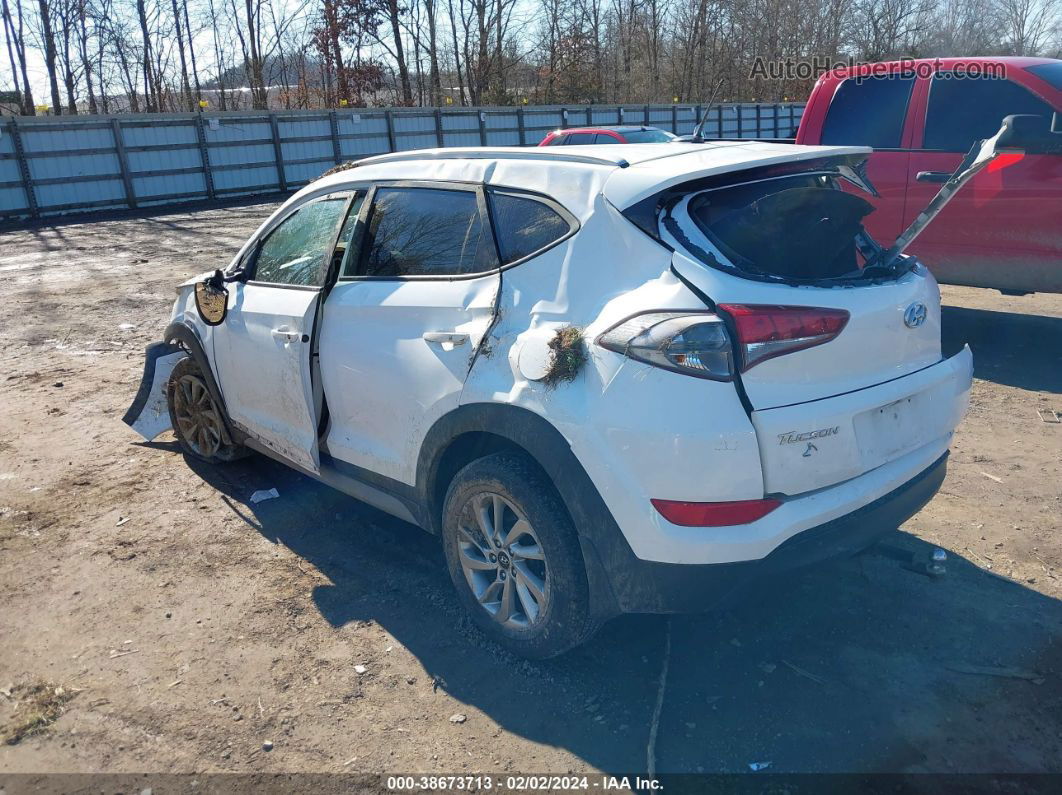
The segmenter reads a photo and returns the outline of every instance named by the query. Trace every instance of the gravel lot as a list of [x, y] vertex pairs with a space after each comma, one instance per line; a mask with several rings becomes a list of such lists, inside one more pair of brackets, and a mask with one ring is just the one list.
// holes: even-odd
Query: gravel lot
[[[667, 635], [671, 656], [655, 754], [658, 771], [747, 771], [751, 762], [771, 762], [770, 771], [1062, 771], [1062, 424], [1045, 424], [1036, 410], [1062, 410], [1062, 295], [1007, 297], [988, 291], [945, 287], [946, 346], [972, 344], [977, 374], [971, 411], [956, 438], [949, 475], [939, 496], [878, 552], [821, 569], [726, 614], [691, 617], [625, 617], [609, 624], [590, 644], [558, 661], [531, 665], [487, 645], [460, 615], [434, 538], [262, 458], [216, 469], [185, 461], [169, 439], [145, 445], [119, 420], [140, 381], [143, 347], [162, 332], [177, 281], [225, 261], [273, 206], [258, 205], [0, 231], [0, 273], [7, 310], [0, 321], [5, 346], [0, 388], [0, 721], [9, 744], [0, 746], [0, 773], [43, 771], [542, 772], [643, 770]], [[948, 551], [947, 576], [934, 581], [904, 564], [939, 545]], [[281, 499], [250, 506], [252, 491], [276, 486]]]

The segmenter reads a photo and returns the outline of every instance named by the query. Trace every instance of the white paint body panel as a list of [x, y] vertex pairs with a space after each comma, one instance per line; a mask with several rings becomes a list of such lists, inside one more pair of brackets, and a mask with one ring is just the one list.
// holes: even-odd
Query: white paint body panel
[[[229, 311], [224, 323], [214, 328], [213, 345], [215, 371], [231, 422], [272, 450], [311, 472], [319, 472], [317, 429], [311, 378], [309, 338], [312, 332], [320, 294], [318, 290], [285, 288], [249, 282], [229, 284]], [[279, 337], [275, 332], [286, 332], [291, 338]]]
[[[928, 444], [947, 443], [967, 409], [972, 378], [972, 355], [967, 347], [949, 360], [909, 375], [872, 387], [830, 398], [752, 413], [752, 420], [757, 432], [767, 494], [800, 494], [849, 479], [882, 466]], [[793, 442], [790, 434], [837, 430], [830, 434]]]
[[179, 351], [155, 359], [155, 365], [149, 397], [138, 417], [130, 426], [147, 441], [152, 441], [164, 432], [172, 428], [167, 399], [167, 384], [173, 369], [180, 360], [188, 356], [185, 352]]
[[[417, 459], [423, 438], [433, 422], [457, 406], [474, 351], [478, 348], [491, 322], [500, 279], [497, 273], [472, 279], [415, 281], [358, 280], [338, 282], [326, 301], [320, 339], [321, 378], [331, 415], [326, 447], [335, 458], [412, 486], [415, 481]], [[466, 335], [468, 340], [459, 344], [430, 341], [436, 333]]]

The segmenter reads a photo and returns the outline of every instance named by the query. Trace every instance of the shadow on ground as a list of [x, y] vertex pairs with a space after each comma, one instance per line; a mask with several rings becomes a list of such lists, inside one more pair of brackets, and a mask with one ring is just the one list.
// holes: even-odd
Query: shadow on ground
[[1062, 393], [1062, 317], [1043, 316], [945, 305], [942, 309], [942, 342], [945, 355], [952, 355], [968, 343], [973, 351], [976, 377], [1002, 384], [1029, 390]]
[[[659, 771], [747, 771], [751, 762], [771, 762], [771, 771], [992, 771], [997, 772], [1061, 770], [1062, 603], [981, 570], [951, 552], [947, 575], [938, 581], [905, 568], [901, 560], [930, 552], [925, 542], [899, 531], [887, 539], [888, 554], [875, 553], [824, 567], [724, 614], [680, 617], [626, 616], [609, 623], [589, 644], [554, 662], [530, 663], [514, 658], [485, 641], [460, 614], [437, 541], [427, 534], [267, 460], [254, 458], [219, 470], [195, 462], [196, 471], [221, 492], [249, 526], [315, 565], [331, 583], [314, 588], [313, 599], [322, 616], [335, 628], [356, 620], [374, 620], [414, 654], [441, 688], [519, 736], [565, 749], [606, 772], [644, 771], [649, 723], [657, 693], [666, 632], [671, 632], [670, 666], [656, 752]], [[253, 490], [276, 485], [282, 497], [248, 508], [242, 504]], [[962, 673], [971, 666], [999, 667], [998, 675]]]

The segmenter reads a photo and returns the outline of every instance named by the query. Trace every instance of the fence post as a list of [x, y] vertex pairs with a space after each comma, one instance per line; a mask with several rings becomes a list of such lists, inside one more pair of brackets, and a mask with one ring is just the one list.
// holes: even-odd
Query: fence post
[[112, 118], [112, 132], [121, 175], [124, 186], [127, 206], [134, 210], [137, 206], [134, 188], [130, 174], [127, 157], [119, 118]]
[[739, 139], [743, 138], [743, 109], [740, 103], [735, 106], [737, 113], [737, 133], [736, 137]]
[[10, 128], [14, 150], [29, 210], [32, 218], [36, 219], [40, 217], [40, 212], [35, 193], [35, 188], [22, 144], [21, 135], [16, 117], [12, 116], [10, 120]]
[[645, 103], [644, 108], [644, 122], [643, 122], [646, 126], [650, 126], [650, 105]]
[[480, 141], [481, 146], [487, 146], [487, 136], [485, 124], [485, 111], [478, 109], [477, 113]]
[[339, 136], [337, 111], [333, 110], [329, 114], [329, 120], [334, 159], [335, 164], [340, 165], [342, 158]]
[[525, 129], [524, 108], [521, 106], [517, 108], [517, 118], [519, 141], [519, 146], [526, 146]]
[[723, 106], [717, 105], [715, 108], [716, 112], [717, 136], [720, 140], [724, 137], [723, 132]]
[[587, 126], [594, 126], [593, 118], [592, 113], [592, 106], [588, 104], [585, 111], [586, 117], [586, 122]]
[[283, 159], [283, 155], [279, 131], [279, 126], [276, 114], [270, 113], [269, 118], [272, 133], [272, 137], [279, 188], [281, 192], [286, 192], [288, 189]]
[[204, 174], [205, 185], [208, 198], [213, 201], [216, 197], [216, 194], [209, 156], [208, 146], [205, 134], [204, 125], [204, 119], [202, 113], [196, 114], [196, 129], [197, 137]]
[[561, 109], [561, 129], [566, 129], [568, 126], [567, 109], [563, 107]]
[[[701, 119], [702, 107], [701, 105], [696, 105], [694, 108], [694, 125], [692, 132], [696, 131]], [[703, 137], [703, 129], [701, 132]]]
[[623, 106], [617, 106], [617, 125], [622, 125], [624, 120], [623, 115]]
[[441, 110], [437, 107], [434, 111], [435, 130], [437, 146], [441, 148], [445, 145], [444, 135]]
[[393, 152], [397, 151], [396, 141], [393, 118], [393, 111], [388, 110], [384, 114], [385, 118], [389, 149], [389, 152]]
[[758, 102], [755, 107], [755, 118], [756, 130], [753, 137], [763, 137], [762, 132], [761, 106]]
[[678, 131], [678, 120], [677, 105], [673, 104], [671, 109], [672, 123], [672, 132], [677, 135]]

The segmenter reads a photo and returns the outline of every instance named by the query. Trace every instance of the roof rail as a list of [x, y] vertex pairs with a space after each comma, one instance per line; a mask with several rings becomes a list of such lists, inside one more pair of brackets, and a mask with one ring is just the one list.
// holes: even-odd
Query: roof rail
[[354, 161], [358, 165], [368, 165], [380, 163], [425, 160], [452, 159], [497, 159], [542, 160], [612, 166], [620, 168], [628, 168], [629, 162], [622, 158], [612, 158], [564, 152], [538, 151], [538, 147], [466, 147], [414, 150], [377, 155]]

